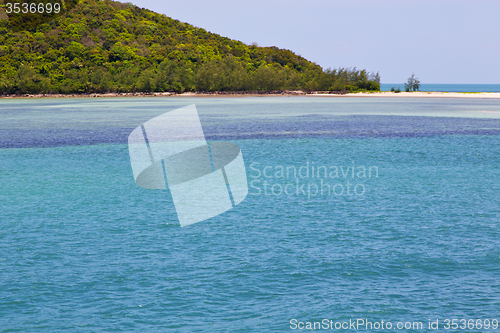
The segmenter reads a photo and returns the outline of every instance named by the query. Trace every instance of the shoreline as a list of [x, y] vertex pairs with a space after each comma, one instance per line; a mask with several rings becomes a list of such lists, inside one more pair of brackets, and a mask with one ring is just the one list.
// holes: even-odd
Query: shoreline
[[398, 93], [387, 91], [348, 93], [342, 92], [333, 92], [315, 91], [311, 92], [297, 91], [262, 91], [232, 92], [221, 91], [217, 92], [187, 92], [183, 93], [167, 92], [144, 93], [140, 92], [132, 93], [100, 93], [78, 94], [34, 94], [12, 95], [0, 95], [0, 99], [27, 99], [50, 98], [98, 98], [121, 97], [266, 97], [289, 96], [326, 97], [378, 97], [401, 98], [471, 98], [494, 99], [500, 99], [500, 92], [423, 92], [419, 91], [415, 92], [400, 92]]

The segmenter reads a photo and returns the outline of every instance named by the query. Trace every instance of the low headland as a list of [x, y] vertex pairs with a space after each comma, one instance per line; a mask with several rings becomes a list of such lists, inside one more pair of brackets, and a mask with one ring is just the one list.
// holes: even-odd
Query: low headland
[[[72, 0], [75, 7], [46, 22], [32, 21], [27, 17], [11, 14], [7, 20], [0, 17], [0, 95], [41, 96], [146, 96], [179, 94], [190, 92], [217, 94], [221, 91], [243, 91], [247, 94], [262, 95], [277, 91], [380, 91], [380, 74], [363, 69], [349, 68], [324, 69], [317, 64], [289, 50], [273, 46], [263, 47], [231, 39], [131, 4], [108, 0]], [[4, 9], [0, 0], [0, 13]]]

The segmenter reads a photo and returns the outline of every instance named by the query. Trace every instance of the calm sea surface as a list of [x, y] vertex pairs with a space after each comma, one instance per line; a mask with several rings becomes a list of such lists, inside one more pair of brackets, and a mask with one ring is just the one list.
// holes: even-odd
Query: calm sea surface
[[[143, 98], [0, 100], [0, 332], [111, 332], [115, 331], [168, 332], [279, 332], [327, 319], [328, 325], [359, 320], [376, 324], [391, 322], [393, 329], [378, 329], [362, 326], [347, 331], [380, 332], [443, 332], [448, 319], [481, 320], [483, 327], [460, 331], [499, 331], [500, 299], [500, 101], [488, 99], [267, 97], [263, 98]], [[181, 229], [169, 191], [142, 190], [134, 182], [126, 144], [129, 133], [143, 122], [171, 110], [195, 103], [208, 141], [233, 141], [241, 147], [248, 178], [249, 194], [243, 202], [225, 214]], [[397, 324], [411, 323], [412, 327], [398, 331]], [[429, 321], [438, 323], [439, 329], [429, 330]]]
[[[500, 84], [427, 84], [423, 83], [425, 84], [421, 84], [420, 91], [429, 91], [452, 92], [500, 92]], [[381, 84], [381, 91], [389, 91], [392, 87], [399, 88], [404, 92], [404, 83], [397, 84]]]

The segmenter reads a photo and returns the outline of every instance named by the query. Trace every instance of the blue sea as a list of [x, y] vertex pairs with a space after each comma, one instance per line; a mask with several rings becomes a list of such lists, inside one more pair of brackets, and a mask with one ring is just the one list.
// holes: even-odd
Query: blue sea
[[[462, 332], [499, 332], [500, 313], [500, 99], [278, 97], [218, 98], [77, 98], [0, 100], [0, 332], [268, 332], [313, 331], [390, 332], [447, 332], [455, 325]], [[134, 183], [126, 138], [135, 127], [163, 113], [195, 103], [207, 141], [232, 141], [241, 147], [250, 191], [243, 202], [217, 217], [181, 228], [169, 190], [145, 190]]]
[[[500, 92], [500, 84], [427, 84], [423, 83], [420, 87], [421, 92], [422, 91], [451, 92]], [[395, 89], [399, 88], [402, 92], [405, 88], [404, 83], [395, 83], [393, 84], [385, 83], [381, 85], [381, 91], [390, 91], [393, 86]]]

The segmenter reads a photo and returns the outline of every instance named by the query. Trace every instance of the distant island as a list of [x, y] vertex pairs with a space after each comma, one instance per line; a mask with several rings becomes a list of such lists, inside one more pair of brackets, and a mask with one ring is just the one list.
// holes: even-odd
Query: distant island
[[72, 1], [70, 10], [46, 22], [27, 25], [24, 30], [14, 26], [15, 19], [10, 22], [5, 10], [4, 0], [0, 0], [0, 94], [67, 94], [185, 92], [221, 92], [320, 91], [339, 92], [380, 91], [380, 74], [354, 68], [324, 69], [289, 50], [273, 47], [262, 47], [247, 44], [221, 36], [137, 6], [109, 0], [90, 0]]

